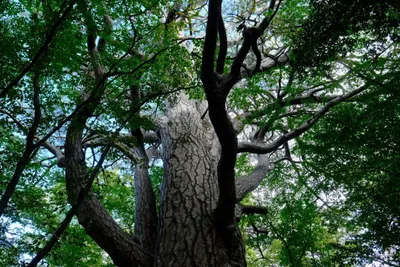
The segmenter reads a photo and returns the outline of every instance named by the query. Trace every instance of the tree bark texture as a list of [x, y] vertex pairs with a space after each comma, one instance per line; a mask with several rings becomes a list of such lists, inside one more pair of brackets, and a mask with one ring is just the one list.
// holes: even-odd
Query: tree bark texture
[[154, 251], [157, 229], [157, 218], [155, 197], [148, 171], [149, 161], [142, 140], [143, 137], [140, 132], [140, 136], [138, 137], [139, 147], [134, 149], [137, 155], [138, 161], [135, 168], [134, 186], [135, 190], [135, 220], [134, 235], [135, 239], [142, 247], [151, 252]]
[[[135, 179], [136, 206], [135, 230], [134, 237], [123, 231], [94, 195], [90, 193], [81, 204], [76, 214], [80, 223], [95, 242], [109, 254], [116, 266], [227, 266], [244, 266], [243, 262], [233, 258], [231, 248], [224, 232], [219, 229], [216, 220], [216, 210], [219, 196], [217, 170], [220, 152], [220, 145], [210, 120], [200, 118], [206, 109], [206, 105], [191, 101], [181, 94], [175, 106], [170, 106], [165, 117], [160, 119], [159, 128], [164, 166], [164, 179], [160, 189], [160, 208], [158, 216], [154, 212], [154, 199], [147, 170], [148, 160], [143, 144], [132, 151], [140, 160], [136, 162]], [[88, 171], [82, 151], [82, 131], [80, 117], [71, 122], [67, 137], [65, 156], [67, 187], [70, 202], [74, 203], [79, 191], [83, 189], [88, 176]], [[239, 240], [241, 240], [238, 229], [233, 229], [232, 233], [238, 233]]]
[[202, 120], [201, 115], [207, 107], [181, 97], [179, 103], [174, 107], [170, 109], [167, 115], [161, 122], [160, 134], [163, 147], [163, 157], [165, 174], [161, 190], [161, 198], [155, 266], [232, 266], [222, 237], [217, 230], [215, 220], [215, 210], [217, 206], [218, 195], [217, 169], [219, 150], [219, 145], [212, 126], [208, 120]]
[[[110, 214], [106, 211], [101, 203], [93, 194], [90, 193], [82, 202], [76, 214], [80, 224], [84, 227], [87, 234], [103, 249], [107, 252], [117, 266], [123, 267], [134, 266], [151, 266], [151, 258], [150, 253], [138, 245], [134, 240], [134, 238], [124, 231], [115, 221]], [[82, 130], [78, 130], [73, 121], [67, 134], [67, 138], [65, 155], [67, 191], [70, 203], [74, 203], [76, 197], [83, 188], [88, 177], [88, 170], [85, 164], [82, 149]]]

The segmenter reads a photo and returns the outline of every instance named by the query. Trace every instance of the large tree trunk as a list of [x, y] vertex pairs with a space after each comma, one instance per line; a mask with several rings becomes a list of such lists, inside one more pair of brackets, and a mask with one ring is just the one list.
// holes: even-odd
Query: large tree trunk
[[[136, 167], [135, 181], [136, 193], [141, 195], [136, 199], [137, 213], [134, 237], [124, 232], [91, 192], [81, 204], [77, 214], [78, 220], [95, 242], [108, 253], [117, 266], [141, 266], [145, 267], [156, 266], [245, 266], [243, 249], [238, 253], [232, 250], [231, 238], [225, 232], [219, 228], [215, 212], [219, 196], [217, 169], [220, 152], [219, 142], [212, 125], [208, 119], [201, 119], [201, 115], [207, 107], [181, 96], [176, 106], [170, 108], [167, 114], [160, 122], [160, 133], [162, 145], [165, 174], [161, 190], [161, 205], [158, 218], [158, 230], [155, 236], [154, 222], [158, 216], [153, 215], [154, 205], [151, 189], [146, 189], [149, 193], [143, 194], [144, 188], [150, 188], [145, 184], [149, 181], [147, 169], [141, 165], [148, 162], [143, 148], [133, 150], [137, 157], [142, 156], [146, 159]], [[82, 134], [81, 119], [79, 115], [71, 124], [67, 134], [66, 151], [66, 167], [67, 189], [70, 202], [74, 202], [79, 191], [83, 189], [88, 175], [82, 152]], [[242, 242], [237, 227], [231, 231], [235, 234], [235, 240]], [[155, 251], [153, 255], [153, 244], [155, 244]], [[238, 260], [237, 254], [243, 256]]]
[[224, 240], [217, 230], [215, 219], [215, 210], [217, 206], [218, 193], [217, 169], [219, 150], [218, 142], [211, 124], [207, 119], [201, 120], [201, 113], [205, 111], [206, 107], [181, 97], [178, 105], [170, 109], [166, 117], [161, 123], [161, 139], [163, 146], [163, 157], [165, 174], [161, 190], [161, 203], [159, 219], [158, 235], [156, 251], [155, 266], [229, 266], [233, 265], [226, 250]]

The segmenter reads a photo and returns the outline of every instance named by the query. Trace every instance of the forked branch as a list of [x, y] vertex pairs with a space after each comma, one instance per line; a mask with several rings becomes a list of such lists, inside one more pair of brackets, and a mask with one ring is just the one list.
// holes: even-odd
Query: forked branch
[[335, 97], [335, 98], [327, 102], [323, 107], [310, 118], [297, 128], [285, 134], [271, 143], [266, 145], [262, 144], [258, 144], [247, 142], [240, 143], [238, 147], [238, 153], [246, 152], [260, 154], [264, 154], [269, 153], [274, 151], [284, 144], [288, 141], [294, 138], [299, 136], [304, 133], [309, 129], [320, 119], [333, 107], [340, 103], [345, 101], [365, 91], [369, 87], [368, 85], [364, 85], [355, 90], [343, 95]]
[[70, 12], [77, 1], [78, 0], [71, 0], [71, 1], [58, 20], [55, 22], [47, 35], [44, 43], [28, 64], [15, 79], [6, 86], [4, 88], [1, 92], [0, 94], [0, 98], [1, 98], [5, 97], [10, 89], [18, 84], [19, 82], [25, 75], [27, 73], [34, 67], [37, 62], [42, 56], [42, 55], [46, 53], [59, 28], [62, 23], [67, 17], [69, 13]]
[[13, 194], [14, 194], [16, 187], [19, 182], [21, 176], [26, 167], [29, 163], [32, 157], [35, 153], [34, 139], [41, 119], [40, 100], [40, 92], [39, 77], [39, 73], [36, 71], [33, 78], [33, 89], [34, 93], [33, 95], [34, 115], [33, 122], [27, 133], [27, 138], [26, 142], [25, 149], [17, 164], [13, 175], [11, 179], [7, 185], [6, 189], [3, 194], [0, 201], [0, 217], [3, 215]]

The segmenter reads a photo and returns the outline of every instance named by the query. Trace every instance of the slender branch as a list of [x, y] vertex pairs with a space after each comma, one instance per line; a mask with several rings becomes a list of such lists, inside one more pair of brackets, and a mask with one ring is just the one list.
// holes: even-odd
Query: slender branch
[[271, 16], [265, 17], [258, 27], [254, 28], [250, 28], [244, 27], [243, 34], [244, 40], [242, 45], [232, 65], [230, 73], [230, 81], [227, 83], [234, 84], [239, 77], [241, 67], [247, 55], [252, 47], [255, 54], [256, 54], [257, 60], [256, 65], [251, 74], [255, 74], [258, 70], [261, 65], [261, 59], [258, 55], [259, 51], [257, 47], [257, 40], [264, 32], [268, 27], [275, 16], [280, 7], [282, 0], [280, 0], [275, 10], [274, 11], [275, 6], [275, 0], [271, 0], [269, 8], [270, 10], [274, 10]]
[[255, 233], [258, 234], [269, 234], [269, 231], [268, 230], [260, 229], [256, 226], [254, 222], [250, 222], [251, 226], [252, 226]]
[[[45, 141], [40, 144], [44, 147], [55, 156], [56, 156], [57, 160], [57, 165], [58, 163], [59, 167], [63, 167], [64, 166], [60, 166], [59, 163], [62, 159], [64, 156], [61, 150], [57, 147]], [[26, 134], [28, 134], [28, 130], [25, 127], [17, 118], [7, 111], [2, 109], [0, 109], [0, 113], [2, 113], [10, 117], [13, 121], [17, 125], [20, 130]], [[41, 138], [39, 136], [35, 135], [34, 138], [36, 140], [41, 140]], [[36, 144], [35, 147], [37, 147]]]
[[[91, 135], [89, 138], [84, 138], [83, 143], [84, 147], [92, 147], [103, 146], [109, 143], [109, 142], [116, 143], [122, 143], [135, 144], [136, 142], [136, 137], [129, 133], [130, 134], [120, 134], [117, 136], [112, 139], [114, 140], [110, 140], [110, 138], [104, 135], [98, 134]], [[141, 130], [142, 132], [143, 138], [143, 142], [152, 144], [156, 143], [160, 143], [160, 141], [158, 135], [154, 132], [147, 131]]]
[[109, 151], [111, 146], [109, 144], [103, 152], [99, 161], [94, 169], [91, 174], [86, 185], [79, 193], [76, 200], [66, 215], [66, 216], [45, 246], [40, 250], [28, 265], [28, 267], [35, 267], [51, 250], [68, 227], [73, 217], [83, 201], [90, 191], [95, 178], [99, 172], [102, 165]]
[[327, 102], [327, 104], [316, 113], [299, 127], [285, 134], [273, 142], [267, 145], [263, 145], [245, 142], [246, 143], [240, 143], [238, 149], [238, 153], [247, 152], [259, 154], [263, 154], [268, 153], [274, 151], [282, 145], [288, 141], [294, 138], [299, 136], [304, 133], [309, 129], [333, 107], [340, 103], [349, 99], [361, 93], [367, 89], [369, 85], [364, 85], [355, 90], [343, 95], [335, 97], [335, 98]]
[[35, 150], [34, 141], [35, 135], [39, 125], [41, 119], [40, 102], [40, 95], [39, 74], [37, 71], [34, 75], [33, 82], [34, 96], [33, 94], [34, 113], [34, 117], [32, 125], [28, 131], [25, 149], [22, 155], [17, 164], [15, 171], [2, 196], [0, 202], [0, 218], [4, 213], [6, 208], [7, 208], [9, 201], [14, 193], [21, 176], [26, 167], [29, 163], [31, 158], [38, 150]]
[[271, 227], [274, 232], [273, 233], [281, 240], [285, 247], [288, 253], [290, 261], [292, 265], [292, 266], [296, 266], [293, 258], [291, 249], [290, 245], [282, 235], [280, 234], [278, 229], [274, 227], [272, 223], [270, 222], [269, 221], [269, 226]]
[[128, 71], [111, 71], [104, 76], [109, 77], [110, 77], [118, 75], [125, 75], [129, 74], [130, 75], [134, 74], [144, 66], [148, 64], [153, 62], [158, 56], [167, 50], [186, 41], [187, 40], [180, 40], [176, 45], [170, 46], [165, 47], [161, 49], [154, 54], [149, 58], [148, 59], [143, 61], [136, 67], [132, 70]]
[[[81, 110], [91, 102], [95, 102], [95, 95], [90, 95], [88, 98], [78, 105], [72, 113], [60, 121], [57, 126], [56, 126], [35, 144], [36, 148], [40, 146], [57, 131], [67, 122], [69, 121], [76, 116], [77, 113], [81, 112]], [[190, 89], [194, 87], [195, 86], [191, 86], [189, 87], [185, 87], [172, 90], [167, 92], [163, 92], [155, 93], [151, 95], [146, 97], [141, 103], [140, 106], [144, 105], [148, 101], [157, 97], [164, 95], [173, 93], [182, 90]], [[103, 79], [98, 83], [95, 89], [97, 89], [97, 87], [102, 86], [108, 77], [112, 76], [117, 74], [117, 71], [112, 73], [110, 68], [110, 71], [104, 75]], [[145, 64], [149, 63], [149, 61], [153, 59], [158, 55], [154, 55], [153, 58], [152, 58], [147, 61], [143, 62], [139, 67], [135, 68], [134, 72], [141, 68]], [[124, 73], [118, 73], [121, 74], [126, 74]], [[130, 75], [132, 72], [129, 72]], [[161, 52], [163, 51], [158, 51]]]
[[[67, 7], [60, 17], [53, 25], [49, 33], [46, 37], [45, 41], [43, 45], [38, 51], [29, 63], [14, 80], [5, 87], [4, 88], [0, 94], [0, 98], [1, 98], [5, 97], [10, 89], [18, 84], [20, 80], [24, 77], [26, 73], [32, 69], [36, 63], [41, 57], [42, 55], [46, 53], [49, 47], [49, 46], [56, 35], [57, 31], [61, 24], [67, 17], [69, 12], [70, 12], [77, 1], [78, 0], [71, 0], [70, 4]], [[61, 9], [60, 12], [61, 14]]]
[[[315, 95], [316, 93], [326, 89], [327, 88], [317, 88], [304, 95], [297, 96], [293, 98], [282, 99], [278, 99], [278, 101], [273, 102], [267, 105], [263, 108], [255, 111], [244, 113], [243, 117], [248, 120], [252, 120], [257, 118], [268, 114], [273, 109], [288, 106], [301, 105], [309, 103], [326, 103], [340, 96], [341, 95], [324, 95], [326, 96]], [[347, 101], [351, 99], [345, 100]]]
[[267, 17], [263, 20], [259, 26], [259, 28], [261, 31], [265, 31], [268, 27], [277, 13], [283, 0], [279, 0], [278, 4], [275, 10], [274, 11], [275, 4], [275, 0], [271, 0], [269, 8], [269, 10], [274, 10], [273, 14], [269, 17]]
[[7, 111], [2, 109], [0, 109], [0, 113], [2, 113], [6, 115], [10, 118], [11, 118], [14, 123], [17, 124], [18, 127], [21, 131], [26, 132], [27, 132], [25, 128], [22, 124], [14, 115]]
[[220, 74], [222, 74], [224, 70], [226, 56], [227, 54], [227, 37], [221, 10], [221, 4], [220, 2], [218, 21], [218, 31], [220, 43], [219, 48], [219, 52], [217, 60], [216, 72]]

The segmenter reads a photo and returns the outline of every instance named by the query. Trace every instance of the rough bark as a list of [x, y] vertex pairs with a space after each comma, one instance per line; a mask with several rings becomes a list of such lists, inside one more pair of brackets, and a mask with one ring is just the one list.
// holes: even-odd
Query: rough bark
[[[102, 248], [108, 253], [117, 266], [151, 266], [151, 257], [149, 252], [147, 252], [134, 242], [133, 237], [123, 231], [111, 216], [104, 208], [98, 199], [91, 192], [82, 202], [76, 214], [80, 223], [85, 229], [88, 235]], [[76, 197], [85, 186], [85, 182], [88, 178], [88, 170], [83, 158], [82, 147], [82, 133], [83, 129], [79, 126], [81, 122], [79, 120], [83, 118], [78, 116], [71, 124], [67, 134], [65, 156], [66, 174], [67, 190], [70, 202], [74, 203]]]
[[136, 164], [135, 171], [134, 185], [135, 191], [135, 218], [134, 237], [137, 242], [142, 245], [142, 247], [149, 251], [153, 252], [155, 245], [157, 229], [157, 217], [155, 195], [151, 183], [148, 170], [149, 164], [149, 160], [144, 147], [143, 136], [139, 128], [135, 132], [137, 137], [138, 147], [134, 148], [134, 152], [139, 160]]
[[[160, 123], [160, 130], [165, 174], [161, 190], [161, 205], [159, 215], [155, 255], [152, 255], [154, 244], [154, 223], [157, 217], [154, 211], [154, 203], [148, 200], [154, 200], [147, 169], [148, 158], [144, 149], [143, 138], [140, 130], [130, 129], [137, 139], [136, 147], [132, 152], [142, 162], [137, 162], [135, 179], [136, 203], [135, 234], [134, 238], [123, 232], [97, 199], [91, 194], [83, 202], [77, 214], [80, 223], [91, 237], [109, 254], [117, 266], [246, 266], [243, 241], [235, 219], [235, 210], [237, 199], [234, 169], [238, 145], [237, 136], [226, 110], [225, 104], [229, 91], [239, 79], [241, 66], [252, 45], [254, 49], [257, 39], [270, 22], [263, 22], [261, 28], [244, 32], [244, 43], [227, 76], [219, 75], [213, 71], [217, 35], [224, 44], [225, 37], [221, 12], [221, 1], [210, 1], [210, 6], [202, 69], [202, 79], [208, 102], [210, 120], [202, 120], [201, 115], [206, 108], [181, 96], [177, 105], [170, 107], [165, 117]], [[76, 114], [69, 127], [65, 149], [67, 186], [71, 203], [82, 188], [87, 177], [87, 170], [82, 153], [82, 135], [84, 126], [87, 120], [93, 113], [104, 91], [104, 69], [101, 65], [95, 41], [96, 29], [90, 27], [93, 23], [90, 14], [82, 3], [82, 9], [88, 29], [88, 48], [94, 68], [96, 87], [91, 93], [92, 100]], [[241, 194], [246, 194], [253, 185], [258, 184], [268, 169], [264, 163], [242, 182]], [[223, 74], [224, 58], [226, 51], [222, 50], [218, 61], [219, 71]], [[255, 68], [257, 72], [261, 65], [261, 58]], [[138, 99], [140, 95], [132, 94], [132, 100]]]
[[[65, 146], [65, 162], [67, 191], [70, 202], [73, 206], [80, 191], [84, 189], [89, 176], [83, 152], [83, 134], [84, 128], [89, 117], [92, 116], [99, 104], [105, 90], [105, 68], [100, 64], [101, 60], [100, 55], [96, 46], [96, 31], [90, 9], [86, 2], [83, 1], [79, 3], [79, 8], [82, 12], [87, 28], [87, 43], [89, 56], [90, 60], [93, 65], [94, 77], [92, 87], [88, 87], [86, 91], [82, 93], [82, 104], [72, 119], [71, 123], [68, 127]], [[97, 244], [109, 254], [115, 264], [120, 267], [131, 266], [151, 266], [152, 256], [150, 252], [146, 250], [135, 242], [133, 237], [122, 230], [112, 217], [104, 208], [100, 201], [90, 192], [79, 207], [76, 214], [80, 224], [84, 227], [86, 232]]]
[[246, 195], [256, 189], [265, 177], [266, 175], [273, 167], [270, 163], [267, 155], [260, 155], [258, 158], [258, 163], [256, 167], [253, 172], [246, 176], [236, 179], [237, 198], [238, 200], [242, 200]]
[[181, 98], [179, 104], [170, 110], [168, 116], [161, 121], [161, 139], [163, 146], [163, 155], [165, 174], [161, 190], [161, 203], [155, 266], [232, 266], [236, 264], [230, 260], [222, 237], [216, 228], [214, 212], [217, 206], [218, 196], [218, 186], [216, 169], [218, 158], [218, 147], [215, 134], [209, 121], [200, 118], [206, 107], [198, 105], [191, 101]]

